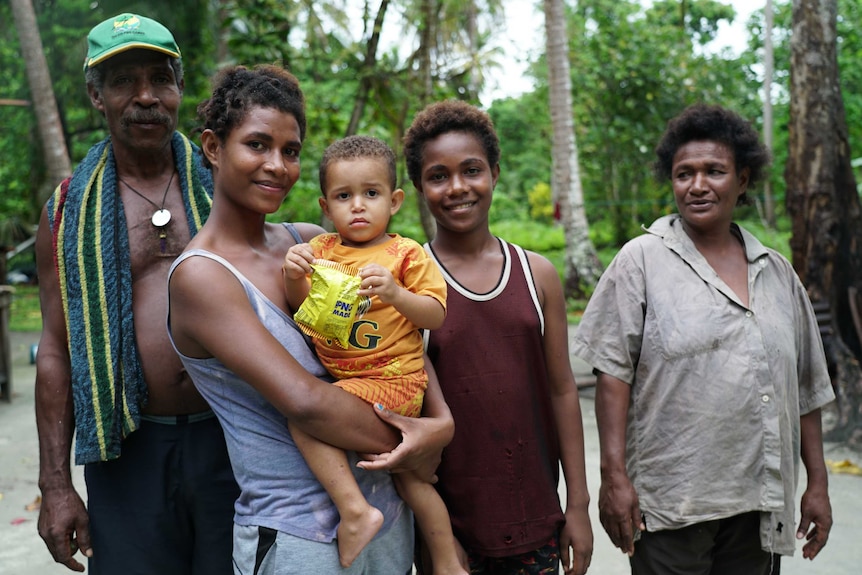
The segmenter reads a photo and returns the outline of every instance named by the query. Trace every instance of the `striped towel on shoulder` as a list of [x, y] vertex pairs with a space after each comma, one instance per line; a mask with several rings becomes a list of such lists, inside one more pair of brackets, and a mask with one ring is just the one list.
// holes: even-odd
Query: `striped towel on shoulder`
[[[146, 404], [147, 392], [135, 338], [132, 299], [132, 284], [126, 219], [117, 188], [117, 174], [109, 137], [92, 147], [73, 175], [58, 187], [48, 202], [47, 210], [53, 236], [55, 265], [59, 280], [68, 336], [76, 432], [76, 464], [82, 464], [119, 458], [121, 440], [139, 427], [141, 408]], [[204, 223], [211, 209], [212, 174], [200, 163], [200, 150], [179, 132], [175, 132], [172, 139], [174, 157], [179, 175], [190, 232], [193, 237]]]

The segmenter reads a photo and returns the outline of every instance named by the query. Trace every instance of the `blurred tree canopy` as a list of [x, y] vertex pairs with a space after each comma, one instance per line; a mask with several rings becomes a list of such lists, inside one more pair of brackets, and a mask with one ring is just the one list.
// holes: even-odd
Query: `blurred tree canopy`
[[[186, 77], [179, 129], [197, 139], [197, 105], [209, 95], [209, 78], [223, 65], [273, 63], [284, 65], [299, 78], [308, 101], [308, 135], [302, 151], [302, 176], [273, 220], [319, 221], [317, 164], [325, 146], [350, 132], [370, 134], [386, 140], [400, 154], [402, 137], [414, 114], [430, 101], [457, 97], [477, 104], [489, 79], [504, 86], [508, 73], [498, 43], [507, 32], [501, 17], [513, 0], [149, 0], [32, 0], [57, 102], [65, 141], [74, 167], [90, 147], [105, 136], [104, 121], [88, 101], [82, 71], [88, 30], [104, 19], [125, 11], [147, 14], [171, 28], [182, 50]], [[737, 17], [731, 7], [720, 0], [568, 0], [566, 10], [574, 124], [590, 239], [605, 264], [623, 243], [640, 232], [640, 226], [674, 209], [669, 186], [657, 184], [652, 175], [653, 149], [669, 119], [693, 102], [722, 103], [761, 126], [764, 16], [761, 8], [746, 22], [749, 49], [740, 54], [711, 45], [721, 24]], [[551, 134], [546, 63], [541, 54], [531, 60], [532, 91], [484, 103], [499, 130], [502, 151], [501, 172], [491, 215], [492, 230], [502, 237], [548, 256], [561, 270], [566, 238], [557, 222], [551, 196]], [[0, 246], [38, 221], [41, 206], [36, 194], [47, 178], [40, 142], [26, 75], [28, 55], [22, 55], [8, 2], [0, 2], [0, 126]], [[770, 178], [777, 209], [777, 230], [766, 227], [758, 206], [741, 210], [736, 216], [766, 244], [789, 256], [790, 223], [785, 204], [785, 166], [788, 160], [792, 7], [790, 0], [774, 2], [773, 166]], [[850, 152], [862, 157], [862, 0], [828, 0], [837, 3], [837, 57]], [[401, 185], [414, 201], [407, 201], [393, 222], [392, 230], [424, 242], [426, 237], [414, 191], [399, 165]], [[862, 160], [852, 161], [859, 182]], [[749, 195], [762, 202], [761, 190], [749, 190]]]
[[[104, 122], [87, 100], [82, 71], [87, 32], [95, 23], [122, 11], [140, 12], [162, 21], [176, 34], [187, 73], [180, 128], [195, 137], [197, 127], [196, 106], [208, 96], [210, 78], [223, 64], [281, 63], [299, 76], [308, 99], [309, 133], [303, 153], [303, 175], [275, 219], [319, 221], [316, 163], [327, 143], [345, 135], [362, 89], [367, 100], [355, 131], [380, 136], [400, 152], [400, 140], [414, 113], [430, 99], [461, 98], [476, 103], [488, 78], [505, 78], [502, 56], [492, 39], [506, 33], [501, 18], [508, 2], [488, 0], [326, 0], [210, 0], [125, 2], [118, 0], [33, 0], [57, 99], [67, 145], [75, 165], [93, 143], [104, 137]], [[575, 124], [590, 234], [598, 249], [615, 249], [654, 218], [673, 209], [670, 193], [652, 178], [653, 147], [669, 119], [694, 101], [716, 102], [732, 107], [760, 125], [763, 12], [756, 12], [748, 23], [750, 49], [741, 55], [709, 48], [720, 23], [735, 18], [733, 9], [719, 0], [657, 0], [646, 7], [637, 0], [581, 0], [567, 4]], [[546, 216], [554, 210], [541, 186], [550, 184], [550, 124], [545, 63], [541, 55], [531, 64], [534, 91], [485, 104], [498, 127], [502, 148], [502, 171], [492, 215], [493, 222], [511, 230], [517, 222], [544, 225], [554, 240], [541, 239], [545, 249], [559, 249], [562, 239]], [[35, 120], [31, 107], [0, 105], [0, 182], [0, 218], [36, 223], [40, 207], [33, 194], [44, 175]], [[856, 25], [862, 15], [862, 0], [839, 0], [839, 60], [852, 149], [862, 142], [862, 41]], [[779, 228], [788, 229], [783, 211], [783, 172], [787, 143], [790, 5], [786, 0], [775, 4], [775, 162], [772, 177], [779, 208]], [[5, 80], [0, 90], [1, 100], [30, 100], [24, 66], [8, 3], [1, 3], [0, 64]], [[393, 224], [395, 230], [423, 241], [424, 236], [415, 201], [407, 201]], [[386, 9], [379, 27], [383, 37], [399, 39], [370, 47], [377, 15]], [[742, 214], [759, 227], [757, 210]], [[409, 182], [401, 182], [408, 194], [415, 194]]]

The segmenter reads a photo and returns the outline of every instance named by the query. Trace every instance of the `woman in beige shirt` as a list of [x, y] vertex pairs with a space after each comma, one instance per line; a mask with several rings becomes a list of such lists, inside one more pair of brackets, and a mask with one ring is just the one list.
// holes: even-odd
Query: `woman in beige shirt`
[[[613, 543], [631, 557], [632, 573], [701, 573], [770, 574], [775, 569], [779, 554], [793, 554], [796, 539], [807, 539], [802, 555], [813, 559], [826, 542], [832, 522], [822, 450], [820, 407], [834, 398], [815, 318], [806, 291], [788, 261], [733, 222], [734, 207], [746, 200], [746, 191], [760, 179], [769, 159], [755, 129], [735, 112], [716, 106], [694, 105], [670, 122], [657, 148], [656, 174], [671, 182], [678, 212], [661, 218], [623, 247], [602, 277], [580, 323], [572, 349], [598, 371], [596, 407], [601, 453], [600, 520]], [[798, 525], [794, 516], [799, 455], [809, 476]]]

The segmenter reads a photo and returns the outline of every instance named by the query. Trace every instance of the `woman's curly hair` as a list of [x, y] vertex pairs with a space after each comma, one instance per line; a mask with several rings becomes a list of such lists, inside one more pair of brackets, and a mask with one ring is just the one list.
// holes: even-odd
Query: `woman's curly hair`
[[408, 176], [417, 188], [420, 188], [420, 181], [424, 148], [427, 142], [447, 132], [461, 132], [474, 135], [481, 143], [491, 168], [499, 164], [500, 156], [499, 140], [492, 121], [488, 114], [474, 106], [460, 100], [447, 100], [431, 104], [416, 115], [404, 138], [404, 153], [407, 166]]
[[[249, 110], [255, 107], [274, 109], [293, 115], [299, 125], [301, 141], [305, 139], [306, 127], [305, 100], [297, 79], [293, 74], [280, 67], [272, 65], [260, 65], [250, 68], [239, 65], [223, 69], [217, 73], [213, 80], [213, 89], [212, 96], [198, 105], [197, 112], [203, 123], [203, 129], [212, 130], [219, 140], [224, 142], [235, 127], [241, 124]], [[204, 165], [211, 167], [210, 162], [203, 156]]]
[[[749, 121], [745, 120], [737, 113], [722, 106], [699, 103], [688, 107], [679, 115], [670, 121], [655, 150], [657, 158], [654, 164], [655, 175], [661, 181], [669, 181], [672, 177], [673, 160], [679, 148], [692, 141], [709, 141], [718, 142], [728, 147], [734, 156], [736, 171], [749, 170], [749, 190], [762, 180], [770, 161], [770, 153], [760, 140], [758, 132]], [[747, 203], [747, 196], [742, 194], [738, 203]]]

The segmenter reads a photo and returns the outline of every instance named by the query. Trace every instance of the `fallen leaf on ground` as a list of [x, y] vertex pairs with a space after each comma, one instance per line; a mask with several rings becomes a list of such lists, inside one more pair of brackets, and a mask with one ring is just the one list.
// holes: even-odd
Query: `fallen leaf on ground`
[[840, 461], [834, 461], [826, 459], [825, 462], [829, 470], [834, 473], [847, 474], [862, 476], [862, 470], [859, 466], [847, 459]]
[[40, 509], [42, 497], [37, 495], [35, 499], [30, 503], [25, 506], [25, 511], [35, 511]]
[[11, 525], [15, 526], [19, 525], [28, 521], [26, 518], [19, 518], [21, 517], [13, 519], [10, 523]]

